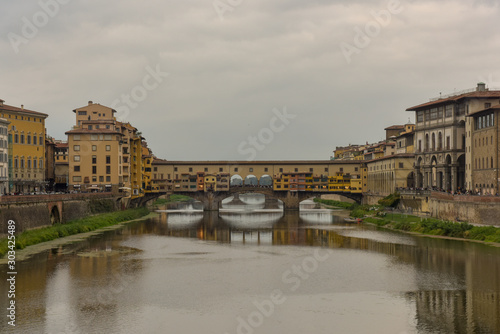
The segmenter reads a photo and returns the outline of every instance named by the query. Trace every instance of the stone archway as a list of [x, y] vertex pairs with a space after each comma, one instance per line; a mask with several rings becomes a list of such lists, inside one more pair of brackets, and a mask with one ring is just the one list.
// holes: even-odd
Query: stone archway
[[50, 211], [50, 221], [52, 225], [61, 223], [61, 217], [58, 206], [57, 205], [53, 205], [51, 210]]

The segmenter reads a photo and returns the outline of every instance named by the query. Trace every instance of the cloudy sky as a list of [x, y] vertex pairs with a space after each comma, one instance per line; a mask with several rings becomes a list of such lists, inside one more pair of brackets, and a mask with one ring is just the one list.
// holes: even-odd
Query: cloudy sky
[[293, 0], [150, 0], [146, 1], [126, 0], [27, 0], [23, 1], [3, 1], [0, 16], [1, 47], [0, 76], [0, 98], [10, 105], [19, 106], [49, 114], [46, 124], [49, 135], [61, 140], [74, 123], [73, 109], [86, 105], [89, 100], [116, 108], [119, 119], [130, 122], [142, 132], [156, 156], [170, 160], [211, 160], [328, 159], [335, 146], [377, 141], [384, 137], [383, 128], [393, 124], [403, 124], [415, 117], [404, 109], [438, 96], [474, 87], [480, 80], [500, 89], [500, 33], [498, 0], [419, 1]]

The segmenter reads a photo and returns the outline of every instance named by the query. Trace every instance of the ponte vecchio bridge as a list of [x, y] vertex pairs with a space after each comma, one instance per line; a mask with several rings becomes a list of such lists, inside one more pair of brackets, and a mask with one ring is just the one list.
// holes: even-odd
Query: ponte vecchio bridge
[[246, 193], [260, 193], [283, 202], [285, 210], [298, 210], [300, 202], [308, 198], [328, 193], [342, 195], [360, 202], [363, 190], [366, 186], [366, 166], [360, 161], [310, 160], [278, 161], [170, 161], [157, 159], [153, 161], [151, 174], [152, 180], [152, 189], [147, 197], [156, 196], [163, 194], [182, 194], [193, 198], [202, 202], [206, 211], [218, 210], [222, 200], [235, 194]]

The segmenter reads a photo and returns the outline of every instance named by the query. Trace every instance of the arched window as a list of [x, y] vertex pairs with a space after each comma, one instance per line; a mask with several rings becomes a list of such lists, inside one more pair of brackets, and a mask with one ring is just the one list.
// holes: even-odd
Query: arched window
[[28, 134], [27, 137], [27, 144], [31, 144], [31, 135]]
[[432, 133], [432, 151], [435, 151], [436, 149], [436, 142], [435, 133]]
[[27, 168], [30, 169], [31, 169], [31, 159], [27, 159]]
[[35, 134], [33, 137], [33, 145], [37, 145], [37, 137]]
[[442, 138], [442, 134], [440, 131], [438, 134], [438, 150], [442, 150], [442, 144], [443, 146]]
[[21, 168], [24, 169], [25, 167], [25, 162], [24, 158], [21, 158]]
[[426, 134], [425, 139], [425, 150], [428, 151], [429, 149], [429, 136], [430, 135]]

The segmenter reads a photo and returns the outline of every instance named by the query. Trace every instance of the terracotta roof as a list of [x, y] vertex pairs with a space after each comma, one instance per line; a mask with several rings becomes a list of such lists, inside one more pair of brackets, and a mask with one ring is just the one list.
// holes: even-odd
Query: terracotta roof
[[236, 167], [239, 165], [294, 165], [304, 164], [305, 165], [331, 165], [354, 164], [358, 165], [363, 162], [359, 160], [289, 160], [291, 161], [281, 160], [257, 161], [246, 161], [248, 160], [240, 161], [173, 161], [157, 159], [153, 161], [153, 164], [164, 165], [227, 165]]
[[48, 117], [48, 114], [38, 112], [22, 108], [20, 108], [8, 105], [2, 104], [5, 101], [1, 100], [2, 101], [0, 104], [0, 112], [4, 111], [9, 112], [17, 112], [34, 115], [45, 118]]
[[462, 99], [469, 98], [491, 98], [500, 97], [500, 91], [496, 90], [497, 91], [476, 91], [462, 94], [432, 101], [425, 103], [412, 107], [406, 109], [406, 111], [415, 111], [422, 108], [437, 105], [443, 104], [449, 102], [456, 102]]
[[405, 128], [405, 126], [403, 125], [394, 125], [390, 126], [384, 129], [385, 130], [401, 130]]
[[55, 147], [59, 148], [63, 148], [68, 147], [68, 143], [57, 143], [56, 142]]
[[403, 153], [399, 154], [396, 154], [382, 157], [366, 161], [365, 162], [365, 163], [369, 163], [374, 162], [385, 160], [393, 158], [414, 158], [415, 156], [415, 154], [411, 153]]
[[489, 108], [484, 109], [476, 111], [477, 112], [471, 113], [465, 117], [470, 117], [483, 112], [489, 111], [496, 110], [500, 109], [500, 104], [494, 106], [492, 106]]

